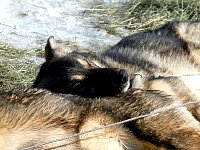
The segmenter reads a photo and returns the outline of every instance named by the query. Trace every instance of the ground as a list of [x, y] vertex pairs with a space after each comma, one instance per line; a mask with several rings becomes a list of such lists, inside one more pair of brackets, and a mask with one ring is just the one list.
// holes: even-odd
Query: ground
[[98, 0], [94, 1], [72, 0], [61, 0], [54, 2], [54, 0], [49, 0], [48, 2], [44, 2], [41, 0], [8, 0], [0, 2], [0, 83], [0, 89], [9, 89], [23, 87], [30, 87], [32, 84], [38, 71], [39, 67], [44, 60], [43, 58], [44, 46], [47, 38], [52, 35], [57, 39], [64, 41], [67, 47], [74, 50], [85, 49], [100, 51], [108, 48], [118, 42], [123, 37], [136, 32], [140, 32], [144, 30], [158, 27], [168, 21], [175, 20], [199, 20], [200, 16], [200, 0], [126, 0], [122, 1], [118, 0]]

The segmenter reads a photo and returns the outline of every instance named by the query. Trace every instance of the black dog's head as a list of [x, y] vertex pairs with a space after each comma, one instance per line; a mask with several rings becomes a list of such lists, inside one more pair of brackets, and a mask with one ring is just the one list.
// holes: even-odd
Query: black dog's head
[[127, 91], [130, 85], [130, 78], [128, 73], [124, 69], [114, 68], [101, 68], [94, 65], [90, 58], [85, 57], [85, 55], [81, 55], [81, 53], [75, 52], [65, 53], [64, 48], [58, 43], [57, 43], [53, 37], [50, 37], [47, 42], [45, 49], [45, 54], [46, 62], [42, 65], [39, 73], [33, 86], [35, 88], [42, 88], [47, 89], [53, 92], [60, 93], [76, 94], [87, 97], [91, 97], [110, 96], [115, 95], [119, 93]]

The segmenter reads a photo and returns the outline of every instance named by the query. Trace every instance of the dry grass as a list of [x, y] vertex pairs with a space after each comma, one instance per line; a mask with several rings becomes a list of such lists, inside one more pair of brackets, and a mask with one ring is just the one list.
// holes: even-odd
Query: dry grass
[[124, 4], [121, 8], [117, 7], [117, 4], [109, 6], [99, 5], [93, 7], [92, 9], [88, 10], [88, 12], [93, 14], [98, 15], [101, 21], [101, 24], [96, 24], [97, 27], [105, 29], [109, 32], [114, 34], [118, 34], [117, 33], [116, 29], [120, 27], [125, 28], [131, 30], [132, 33], [145, 30], [150, 28], [154, 28], [159, 26], [163, 24], [167, 21], [176, 20], [198, 20], [200, 17], [200, 1], [198, 0], [132, 0], [131, 3], [128, 3]]
[[0, 46], [0, 89], [5, 89], [20, 88], [24, 88], [30, 86], [35, 78], [37, 73], [39, 64], [36, 64], [38, 63], [30, 58], [32, 58], [40, 54], [37, 50], [28, 51], [16, 49], [6, 44], [1, 43]]
[[[163, 24], [167, 21], [172, 20], [198, 20], [200, 17], [200, 0], [132, 0], [132, 2], [125, 4], [121, 7], [116, 6], [119, 4], [114, 4], [110, 6], [103, 4], [98, 4], [91, 8], [86, 11], [85, 15], [94, 15], [99, 16], [100, 22], [95, 26], [99, 28], [106, 29], [109, 33], [113, 34], [117, 34], [120, 36], [117, 29], [122, 28], [126, 28], [132, 32], [136, 32], [148, 29], [157, 27]], [[16, 49], [6, 44], [0, 44], [0, 89], [7, 89], [19, 87], [25, 87], [30, 86], [33, 82], [35, 78], [38, 71], [39, 65], [36, 61], [30, 59], [31, 57], [41, 55], [42, 50], [35, 50], [29, 51]]]
[[[38, 73], [39, 69], [41, 65], [44, 61], [44, 48], [40, 49], [29, 50], [17, 49], [9, 45], [4, 43], [0, 43], [0, 90], [10, 89], [17, 88], [24, 88], [31, 87]], [[69, 42], [64, 43], [66, 49], [71, 50], [80, 50], [80, 49], [75, 43]]]

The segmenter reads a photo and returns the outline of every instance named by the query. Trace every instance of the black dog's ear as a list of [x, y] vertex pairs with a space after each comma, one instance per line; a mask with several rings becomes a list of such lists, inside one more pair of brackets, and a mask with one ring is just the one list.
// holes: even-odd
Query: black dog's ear
[[47, 43], [45, 47], [45, 57], [46, 61], [49, 61], [55, 58], [59, 58], [64, 56], [65, 54], [65, 50], [63, 46], [55, 40], [54, 36], [50, 36], [47, 41]]

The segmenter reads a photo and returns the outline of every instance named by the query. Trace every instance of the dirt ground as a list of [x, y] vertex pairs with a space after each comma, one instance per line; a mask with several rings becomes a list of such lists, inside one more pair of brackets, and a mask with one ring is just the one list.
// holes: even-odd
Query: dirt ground
[[39, 0], [2, 0], [0, 3], [0, 89], [6, 89], [24, 87], [29, 87], [33, 82], [38, 71], [39, 66], [44, 62], [43, 54], [46, 41], [49, 36], [53, 35], [57, 39], [65, 43], [67, 48], [75, 50], [87, 49], [94, 51], [99, 51], [104, 50], [117, 43], [123, 37], [133, 33], [142, 31], [160, 26], [166, 22], [172, 20], [199, 20], [200, 16], [200, 1], [196, 0], [130, 0], [64, 0], [60, 0], [56, 1], [52, 0], [45, 1]]

